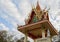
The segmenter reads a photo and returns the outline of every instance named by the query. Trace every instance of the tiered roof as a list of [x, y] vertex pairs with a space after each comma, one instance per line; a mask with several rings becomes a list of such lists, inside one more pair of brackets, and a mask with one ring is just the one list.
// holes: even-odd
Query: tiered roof
[[29, 15], [28, 20], [25, 20], [26, 25], [27, 24], [34, 23], [39, 21], [44, 20], [45, 17], [48, 21], [49, 19], [48, 14], [48, 10], [43, 9], [43, 11], [41, 8], [38, 2], [37, 3], [36, 8], [32, 8], [32, 10], [30, 16]]
[[59, 33], [57, 31], [53, 26], [49, 20], [48, 12], [49, 11], [44, 9], [42, 10], [41, 8], [38, 2], [37, 1], [37, 5], [35, 9], [34, 7], [31, 12], [31, 13], [26, 21], [25, 20], [26, 25], [22, 26], [18, 26], [18, 30], [25, 34], [25, 33], [29, 34], [27, 35], [33, 39], [41, 38], [42, 36], [42, 27], [45, 31], [45, 36], [47, 36], [47, 29], [51, 30], [50, 31], [51, 36], [57, 35]]

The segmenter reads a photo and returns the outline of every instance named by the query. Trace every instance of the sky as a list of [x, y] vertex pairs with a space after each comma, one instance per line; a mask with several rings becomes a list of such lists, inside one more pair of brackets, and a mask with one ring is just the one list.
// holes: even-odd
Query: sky
[[[17, 35], [21, 35], [22, 37], [22, 35], [17, 29], [17, 25], [24, 25], [26, 23], [24, 22], [26, 18], [28, 18], [29, 13], [31, 12], [32, 6], [36, 6], [37, 0], [0, 0], [0, 30], [4, 30], [11, 31], [15, 32]], [[55, 28], [59, 31], [60, 29], [59, 30], [60, 26], [60, 18], [59, 20], [60, 16], [60, 0], [38, 0], [39, 2], [40, 7], [43, 9], [46, 7], [48, 8], [46, 9], [50, 8], [49, 13], [49, 17], [50, 21]]]

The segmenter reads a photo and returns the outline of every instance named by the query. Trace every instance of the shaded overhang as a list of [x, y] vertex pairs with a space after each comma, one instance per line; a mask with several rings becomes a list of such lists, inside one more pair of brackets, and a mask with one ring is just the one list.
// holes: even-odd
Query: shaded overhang
[[35, 39], [43, 37], [42, 36], [42, 28], [46, 30], [49, 29], [50, 31], [51, 36], [57, 35], [59, 33], [57, 31], [50, 22], [51, 21], [46, 20], [42, 20], [44, 21], [41, 21], [34, 23], [22, 26], [20, 26], [19, 25], [18, 30], [24, 34], [27, 33], [30, 38]]

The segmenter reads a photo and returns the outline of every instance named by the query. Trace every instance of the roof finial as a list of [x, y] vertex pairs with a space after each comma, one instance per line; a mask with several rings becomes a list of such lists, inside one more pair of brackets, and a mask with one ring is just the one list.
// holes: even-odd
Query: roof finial
[[39, 5], [39, 1], [37, 1], [37, 5]]
[[41, 10], [39, 3], [39, 1], [37, 1], [36, 9], [39, 10]]

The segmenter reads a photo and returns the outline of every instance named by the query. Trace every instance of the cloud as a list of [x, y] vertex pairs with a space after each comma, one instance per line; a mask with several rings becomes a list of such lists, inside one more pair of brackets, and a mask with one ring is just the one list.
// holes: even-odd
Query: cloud
[[[22, 25], [24, 24], [24, 19], [21, 15], [16, 6], [11, 0], [0, 0], [0, 21], [1, 25], [0, 26], [1, 27], [0, 30], [3, 30], [1, 29], [6, 30], [7, 30], [11, 32], [12, 33], [16, 33], [12, 35], [14, 35], [14, 39], [17, 37], [19, 36], [17, 35], [21, 36], [21, 34], [17, 29], [17, 24]], [[3, 24], [5, 25], [2, 25]]]
[[19, 2], [19, 7], [18, 5], [19, 8], [22, 12], [21, 13], [24, 18], [28, 17], [27, 16], [31, 11], [31, 5], [29, 1], [27, 0], [22, 0], [20, 4]]
[[7, 28], [4, 24], [0, 23], [0, 30], [5, 30], [9, 31], [8, 26]]
[[[23, 20], [25, 19], [23, 17], [21, 17], [21, 15], [18, 10], [14, 3], [13, 4], [11, 0], [2, 0], [0, 1], [0, 8], [1, 10], [0, 11], [2, 11], [2, 12], [0, 12], [2, 14], [3, 13], [3, 15], [1, 17], [7, 20], [7, 21], [11, 21], [11, 23], [13, 23], [13, 24], [23, 24], [24, 21]], [[4, 14], [4, 17], [3, 17]], [[4, 12], [4, 13], [3, 13]]]

